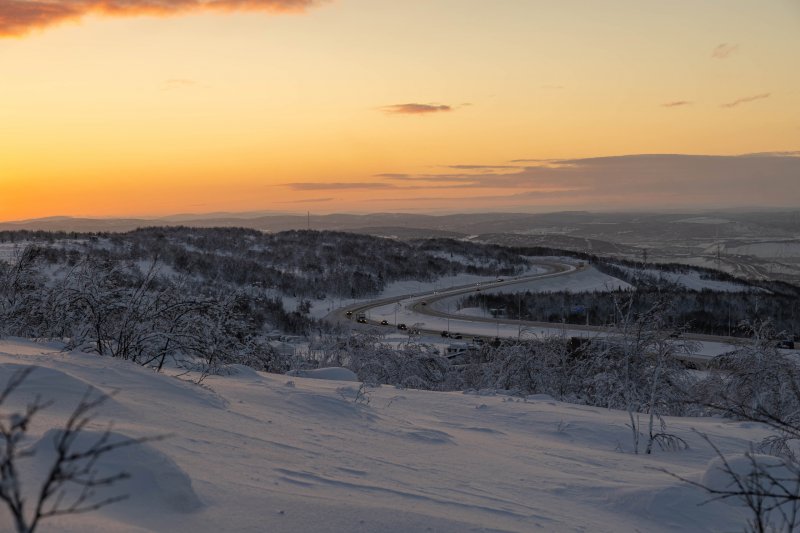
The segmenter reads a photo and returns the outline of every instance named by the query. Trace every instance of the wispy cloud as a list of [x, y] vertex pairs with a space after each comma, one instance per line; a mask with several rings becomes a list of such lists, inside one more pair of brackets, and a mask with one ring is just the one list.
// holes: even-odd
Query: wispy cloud
[[332, 190], [369, 189], [388, 189], [397, 188], [393, 185], [388, 183], [374, 182], [294, 182], [283, 184], [294, 190], [310, 191], [313, 190]]
[[464, 164], [460, 165], [446, 165], [446, 168], [461, 170], [483, 170], [506, 169], [517, 169], [521, 167], [518, 165], [467, 165]]
[[800, 204], [800, 157], [795, 151], [731, 156], [651, 154], [574, 159], [533, 161], [512, 173], [506, 172], [471, 174], [387, 174], [385, 179], [394, 186], [393, 192], [420, 190], [446, 190], [474, 195], [473, 199], [531, 201], [530, 205], [545, 202], [552, 206], [594, 208], [629, 208], [633, 205], [646, 205], [656, 207], [721, 206], [780, 206]]
[[333, 201], [337, 199], [333, 197], [325, 197], [323, 198], [314, 198], [295, 200], [277, 202], [280, 203], [295, 204], [318, 203], [323, 203]]
[[762, 93], [760, 94], [754, 95], [740, 98], [733, 101], [727, 103], [721, 104], [721, 107], [730, 108], [736, 107], [738, 105], [755, 101], [762, 99], [770, 98], [771, 93]]
[[395, 104], [381, 107], [380, 109], [387, 114], [400, 114], [415, 115], [441, 113], [453, 111], [453, 108], [449, 105], [428, 104], [410, 103], [406, 103], [404, 104]]
[[690, 105], [694, 102], [683, 100], [674, 100], [676, 101], [671, 101], [661, 104], [662, 107], [670, 108], [686, 106]]
[[92, 14], [122, 17], [143, 16], [169, 16], [204, 11], [234, 12], [238, 11], [289, 12], [301, 11], [324, 0], [121, 0], [71, 0], [67, 1], [51, 0], [0, 0], [0, 37], [19, 36], [26, 34], [35, 29], [39, 29]]
[[717, 59], [723, 59], [727, 58], [738, 51], [740, 45], [736, 44], [722, 43], [715, 47], [712, 52], [711, 57]]

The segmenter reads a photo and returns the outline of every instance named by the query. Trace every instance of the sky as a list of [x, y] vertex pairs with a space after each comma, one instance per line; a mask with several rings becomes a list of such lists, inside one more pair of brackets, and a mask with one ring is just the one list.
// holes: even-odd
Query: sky
[[0, 221], [53, 216], [145, 216], [226, 211], [337, 212], [425, 212], [685, 209], [800, 206], [800, 0], [605, 0], [68, 0], [0, 0]]

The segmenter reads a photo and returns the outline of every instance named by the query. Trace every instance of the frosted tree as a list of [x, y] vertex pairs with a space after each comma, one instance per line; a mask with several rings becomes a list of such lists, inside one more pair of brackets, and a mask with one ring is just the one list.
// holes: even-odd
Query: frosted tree
[[[22, 411], [0, 410], [0, 499], [11, 516], [17, 533], [33, 533], [44, 520], [53, 517], [94, 511], [125, 499], [126, 495], [103, 495], [108, 488], [130, 476], [125, 472], [100, 473], [96, 467], [98, 460], [112, 451], [154, 439], [135, 439], [114, 437], [109, 429], [98, 437], [84, 442], [83, 435], [98, 409], [109, 397], [89, 389], [69, 416], [60, 430], [54, 432], [53, 445], [54, 457], [44, 459], [47, 468], [44, 476], [33, 490], [27, 488], [21, 473], [21, 463], [35, 455], [37, 450], [25, 442], [31, 425], [38, 413], [50, 405], [37, 398]], [[24, 367], [11, 375], [0, 391], [0, 408], [23, 383], [35, 367]], [[34, 495], [28, 500], [27, 494]]]

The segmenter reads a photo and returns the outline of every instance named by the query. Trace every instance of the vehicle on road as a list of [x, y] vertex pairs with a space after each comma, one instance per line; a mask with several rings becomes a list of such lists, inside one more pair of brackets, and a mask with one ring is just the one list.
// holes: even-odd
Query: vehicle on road
[[451, 333], [450, 335], [450, 339], [451, 338], [459, 340], [464, 338], [463, 337], [462, 334], [458, 333]]
[[366, 324], [367, 323], [367, 319], [364, 317], [359, 317], [357, 320], [358, 323]]
[[389, 323], [389, 322], [385, 319], [381, 321], [380, 324], [385, 326], [390, 324]]
[[397, 325], [397, 329], [399, 330], [403, 330], [404, 331], [408, 329], [407, 325], [403, 323], [401, 323]]

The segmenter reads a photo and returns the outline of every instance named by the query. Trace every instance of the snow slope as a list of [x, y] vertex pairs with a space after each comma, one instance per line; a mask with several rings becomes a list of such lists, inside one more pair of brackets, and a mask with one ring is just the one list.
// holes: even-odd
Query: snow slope
[[[127, 487], [117, 487], [132, 498], [94, 513], [57, 518], [44, 523], [43, 531], [100, 532], [127, 531], [213, 532], [226, 531], [323, 532], [606, 531], [723, 531], [742, 530], [744, 509], [719, 502], [701, 506], [705, 495], [657, 470], [661, 468], [702, 480], [713, 454], [691, 428], [707, 433], [726, 452], [741, 452], [766, 433], [759, 426], [714, 419], [668, 419], [670, 428], [691, 443], [691, 450], [647, 456], [632, 454], [626, 413], [557, 402], [541, 396], [523, 400], [500, 395], [425, 392], [384, 387], [370, 390], [365, 401], [357, 401], [359, 383], [265, 374], [242, 368], [228, 376], [210, 377], [200, 386], [116, 360], [77, 353], [58, 353], [57, 347], [20, 340], [0, 340], [0, 384], [19, 365], [39, 365], [22, 391], [1, 409], [20, 408], [38, 392], [56, 403], [37, 417], [31, 441], [41, 453], [27, 465], [26, 476], [40, 471], [50, 438], [47, 433], [57, 427], [89, 384], [108, 392], [119, 390], [89, 430], [100, 431], [113, 418], [115, 434], [132, 437], [168, 434], [166, 439], [121, 451], [106, 459], [101, 468], [127, 468], [133, 476]], [[10, 528], [9, 516], [1, 509], [0, 531]]]

